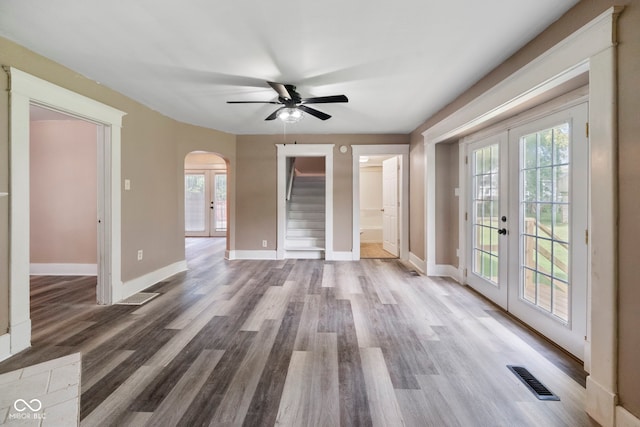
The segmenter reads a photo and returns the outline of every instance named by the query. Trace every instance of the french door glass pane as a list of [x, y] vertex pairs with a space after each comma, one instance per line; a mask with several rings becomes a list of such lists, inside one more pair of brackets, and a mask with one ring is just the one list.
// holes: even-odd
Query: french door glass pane
[[497, 232], [499, 223], [498, 215], [499, 185], [499, 145], [495, 144], [476, 150], [472, 152], [473, 178], [473, 208], [472, 212], [473, 236], [473, 273], [496, 285], [498, 284], [498, 236]]
[[568, 322], [570, 309], [570, 280], [569, 273], [570, 251], [569, 232], [570, 228], [569, 143], [569, 124], [566, 123], [521, 137], [520, 202], [521, 288], [520, 292], [521, 298], [554, 315], [564, 322]]
[[227, 227], [227, 208], [226, 204], [227, 190], [227, 178], [226, 174], [216, 174], [214, 186], [215, 190], [215, 230], [220, 232], [222, 231], [226, 231]]
[[205, 190], [205, 174], [187, 174], [185, 177], [185, 232], [200, 232], [205, 231], [206, 227]]

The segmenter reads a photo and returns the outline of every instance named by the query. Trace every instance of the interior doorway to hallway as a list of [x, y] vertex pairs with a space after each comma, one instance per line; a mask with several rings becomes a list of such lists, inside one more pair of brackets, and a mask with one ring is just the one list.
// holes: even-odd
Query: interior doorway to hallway
[[395, 155], [383, 155], [367, 156], [363, 155], [359, 157], [360, 189], [360, 257], [378, 259], [395, 258], [399, 257], [399, 218], [398, 214], [400, 210], [398, 206], [399, 176], [399, 157]]
[[394, 144], [390, 145], [352, 145], [353, 195], [353, 209], [352, 260], [364, 258], [399, 258], [403, 260], [409, 260], [408, 205], [408, 187], [409, 175], [408, 170], [409, 148], [408, 144]]

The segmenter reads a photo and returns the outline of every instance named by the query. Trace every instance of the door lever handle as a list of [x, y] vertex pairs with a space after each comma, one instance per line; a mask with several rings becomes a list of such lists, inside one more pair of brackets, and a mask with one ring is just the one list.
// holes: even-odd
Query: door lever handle
[[507, 234], [507, 232], [506, 228], [502, 228], [497, 230], [498, 234], [505, 235]]

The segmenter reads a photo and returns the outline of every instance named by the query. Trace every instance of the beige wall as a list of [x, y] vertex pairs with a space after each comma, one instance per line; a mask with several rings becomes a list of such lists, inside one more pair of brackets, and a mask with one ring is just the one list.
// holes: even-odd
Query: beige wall
[[[620, 403], [635, 416], [640, 418], [640, 371], [637, 367], [637, 362], [640, 358], [640, 335], [637, 331], [640, 321], [640, 288], [637, 284], [640, 273], [638, 242], [640, 238], [640, 200], [637, 196], [637, 189], [640, 185], [640, 116], [640, 98], [638, 91], [640, 84], [640, 2], [636, 0], [613, 1], [609, 0], [583, 0], [537, 37], [440, 111], [427, 119], [411, 134], [412, 148], [412, 165], [419, 161], [413, 157], [424, 155], [418, 150], [422, 143], [422, 132], [439, 122], [506, 78], [551, 47], [615, 4], [627, 5], [618, 22], [618, 98], [619, 216], [618, 255], [619, 289], [619, 353], [617, 361]], [[420, 207], [415, 205], [414, 194], [424, 194], [424, 182], [412, 175], [412, 184], [420, 185], [420, 188], [412, 188], [412, 219], [418, 220]], [[421, 235], [412, 227], [411, 250], [417, 254], [425, 241], [416, 242], [415, 238]]]
[[[236, 215], [237, 231], [236, 250], [262, 250], [261, 241], [268, 240], [267, 249], [275, 250], [277, 234], [277, 177], [276, 173], [277, 159], [276, 144], [282, 143], [282, 135], [238, 135], [237, 140], [237, 162], [238, 166], [237, 189], [237, 208]], [[345, 155], [339, 152], [340, 145], [387, 144], [408, 144], [408, 135], [290, 135], [289, 139], [301, 144], [313, 143], [318, 144], [335, 144], [334, 151], [334, 251], [352, 251], [352, 155], [350, 149]]]
[[436, 198], [435, 203], [438, 208], [436, 212], [436, 255], [435, 260], [436, 264], [458, 266], [458, 258], [456, 252], [459, 241], [458, 219], [459, 205], [459, 197], [455, 196], [455, 189], [459, 187], [459, 182], [458, 172], [459, 168], [458, 147], [457, 143], [437, 144], [435, 152], [437, 166], [436, 171]]
[[30, 133], [30, 240], [31, 263], [97, 264], [97, 126], [93, 123], [76, 120], [44, 121], [31, 122]]
[[[0, 64], [14, 67], [85, 96], [114, 107], [128, 113], [123, 119], [121, 159], [122, 178], [131, 179], [131, 191], [122, 191], [122, 280], [128, 281], [184, 259], [184, 191], [183, 187], [184, 161], [186, 154], [197, 149], [217, 153], [235, 166], [235, 136], [221, 132], [180, 123], [164, 116], [126, 97], [7, 40], [0, 38]], [[0, 332], [8, 330], [8, 272], [9, 262], [8, 243], [9, 218], [7, 197], [0, 197]], [[8, 132], [8, 77], [3, 72], [0, 81], [0, 192], [8, 192], [9, 173], [8, 164], [9, 149]], [[144, 249], [144, 261], [137, 261], [137, 249]], [[234, 191], [234, 184], [230, 182], [230, 191]]]

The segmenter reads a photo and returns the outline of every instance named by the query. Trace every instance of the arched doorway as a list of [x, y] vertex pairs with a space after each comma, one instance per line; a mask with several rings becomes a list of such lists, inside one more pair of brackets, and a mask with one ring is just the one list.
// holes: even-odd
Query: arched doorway
[[227, 175], [228, 171], [228, 161], [215, 153], [200, 151], [193, 151], [185, 156], [184, 168], [185, 212], [185, 237], [228, 237], [228, 220], [229, 216]]

